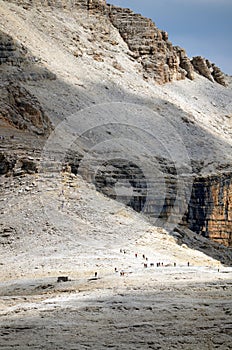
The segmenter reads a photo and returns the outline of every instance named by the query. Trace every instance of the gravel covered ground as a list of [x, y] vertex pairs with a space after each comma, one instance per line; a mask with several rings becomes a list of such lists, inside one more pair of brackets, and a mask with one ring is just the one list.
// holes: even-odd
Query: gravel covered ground
[[[55, 179], [43, 177], [43, 186], [39, 186], [40, 178], [28, 176], [14, 179], [10, 186], [3, 185], [6, 197], [2, 197], [1, 208], [8, 230], [4, 231], [6, 237], [1, 236], [0, 283], [0, 349], [110, 349], [230, 349], [232, 337], [232, 268], [223, 266], [211, 257], [184, 244], [177, 244], [176, 238], [168, 234], [163, 229], [152, 226], [140, 215], [95, 191], [92, 185], [87, 185], [81, 178], [65, 173], [61, 184]], [[57, 276], [68, 276], [69, 281], [57, 283]], [[60, 194], [63, 187], [63, 198]]]
[[151, 269], [145, 273], [107, 276], [102, 276], [97, 280], [78, 280], [57, 284], [56, 278], [46, 278], [38, 280], [21, 280], [16, 283], [1, 285], [1, 324], [0, 328], [1, 340], [1, 349], [77, 349], [209, 349], [231, 349], [232, 331], [231, 317], [232, 313], [231, 293], [232, 279], [232, 271], [225, 270], [218, 273], [216, 270], [209, 270], [183, 267], [178, 269], [170, 268]]

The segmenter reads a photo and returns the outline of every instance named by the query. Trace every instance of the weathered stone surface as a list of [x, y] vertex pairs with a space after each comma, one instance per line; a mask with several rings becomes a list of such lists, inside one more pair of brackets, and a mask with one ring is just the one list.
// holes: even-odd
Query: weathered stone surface
[[212, 63], [208, 60], [200, 56], [197, 56], [192, 58], [191, 62], [194, 68], [198, 73], [202, 75], [208, 79], [213, 82], [215, 81], [220, 84], [224, 86], [226, 86], [226, 82], [224, 74], [222, 72], [216, 65]]
[[[225, 86], [226, 84], [225, 77], [218, 67], [203, 58], [199, 56], [195, 57], [190, 61], [184, 49], [177, 47], [173, 47], [172, 43], [168, 40], [168, 33], [157, 28], [155, 24], [149, 19], [135, 13], [129, 9], [106, 4], [106, 0], [31, 0], [9, 0], [22, 5], [24, 8], [29, 9], [34, 6], [48, 6], [52, 8], [76, 9], [85, 10], [92, 14], [101, 15], [108, 19], [118, 30], [121, 36], [127, 44], [130, 50], [129, 54], [140, 62], [144, 70], [144, 79], [150, 78], [161, 84], [167, 83], [175, 80], [179, 80], [187, 78], [193, 80], [194, 78], [194, 69], [200, 74], [213, 82], [216, 82]], [[75, 51], [75, 56], [80, 56], [79, 52]]]
[[37, 7], [41, 6], [55, 8], [59, 8], [70, 9], [78, 7], [76, 8], [81, 8], [89, 10], [94, 10], [98, 9], [102, 10], [106, 8], [106, 0], [12, 0], [6, 1], [11, 2], [18, 4], [16, 5], [22, 5], [25, 9], [29, 9], [34, 6], [38, 6]]
[[0, 153], [0, 175], [2, 175], [6, 174], [13, 169], [14, 166], [16, 161], [14, 160], [2, 153]]
[[14, 238], [16, 234], [16, 230], [15, 228], [10, 226], [6, 226], [1, 224], [0, 227], [0, 244], [2, 245], [11, 244], [14, 240]]
[[193, 59], [191, 61], [195, 69], [198, 73], [202, 75], [208, 79], [213, 82], [214, 80], [212, 76], [212, 73], [210, 65], [209, 65], [207, 60], [200, 56], [195, 56], [197, 57], [193, 57]]
[[[72, 8], [88, 11], [92, 16], [96, 14], [107, 22], [106, 34], [113, 24], [129, 47], [128, 54], [142, 64], [145, 79], [152, 79], [161, 84], [185, 78], [194, 79], [194, 70], [208, 79], [225, 85], [224, 75], [219, 68], [205, 59], [199, 56], [190, 61], [184, 49], [172, 45], [168, 38], [167, 32], [159, 30], [152, 21], [129, 10], [107, 5], [105, 1], [70, 0], [64, 1], [60, 0], [46, 1], [39, 0], [27, 1], [10, 0], [18, 4], [22, 4], [25, 9], [29, 9], [33, 6], [47, 6], [67, 9]], [[37, 99], [24, 88], [17, 83], [9, 83], [9, 80], [17, 81], [49, 79], [55, 78], [38, 61], [36, 57], [32, 56], [25, 47], [14, 40], [7, 34], [0, 32], [0, 61], [2, 72], [1, 77], [4, 83], [0, 88], [1, 100], [1, 118], [6, 124], [19, 130], [29, 131], [37, 135], [47, 136], [51, 130], [51, 125]], [[206, 179], [196, 179], [194, 186], [186, 223], [193, 230], [226, 245], [231, 245], [231, 185], [229, 185], [229, 196], [225, 189], [227, 180]], [[142, 211], [146, 200], [146, 180], [141, 172], [132, 164], [107, 164], [98, 171], [96, 178], [96, 187], [110, 197], [129, 205], [137, 211]], [[183, 206], [187, 204], [183, 200], [185, 194], [181, 193], [180, 198], [176, 198], [177, 187], [175, 172], [172, 165], [169, 161], [164, 171], [165, 175], [166, 194], [165, 201], [150, 198], [147, 209], [146, 214], [164, 221], [172, 214], [178, 219]], [[1, 153], [0, 158], [0, 175], [12, 174], [16, 177], [27, 173], [32, 174], [37, 172], [37, 162], [33, 159], [29, 159], [25, 155], [10, 158], [7, 154]], [[94, 60], [104, 62], [102, 52], [95, 51], [91, 54]], [[115, 58], [112, 64], [114, 68], [123, 73], [124, 69]], [[124, 193], [119, 192], [118, 182], [123, 184]], [[222, 196], [222, 204], [218, 205], [217, 196]], [[96, 29], [93, 24], [89, 28], [93, 33]], [[157, 178], [157, 188], [162, 180]], [[72, 171], [76, 166], [71, 161]], [[135, 194], [131, 196], [130, 190]], [[164, 163], [163, 158], [160, 163]]]
[[174, 49], [172, 45], [168, 40], [168, 34], [165, 32], [158, 29], [152, 21], [138, 14], [134, 14], [131, 10], [112, 6], [110, 6], [109, 17], [112, 23], [119, 31], [122, 37], [128, 45], [129, 49], [133, 52], [135, 57], [140, 61], [146, 73], [160, 84], [168, 82], [177, 79], [183, 79], [187, 73], [180, 67], [180, 62], [178, 52]]
[[194, 80], [194, 70], [193, 65], [192, 65], [190, 60], [187, 55], [185, 50], [179, 47], [174, 47], [179, 57], [179, 64], [182, 69], [186, 72], [186, 77], [191, 80]]
[[0, 57], [1, 77], [1, 81], [16, 81], [36, 81], [46, 79], [52, 80], [55, 79], [55, 75], [48, 71], [44, 66], [40, 64], [38, 59], [31, 54], [30, 53], [25, 46], [21, 44], [16, 41], [9, 35], [1, 31], [0, 32]]
[[224, 73], [221, 71], [219, 67], [218, 67], [214, 64], [212, 64], [213, 71], [212, 74], [213, 77], [216, 82], [224, 86], [228, 85], [227, 84]]
[[0, 103], [1, 114], [0, 117], [6, 122], [10, 125], [22, 130], [28, 130], [39, 135], [46, 135], [50, 132], [52, 127], [48, 117], [44, 112], [37, 99], [32, 95], [23, 87], [18, 84], [14, 83], [10, 83], [0, 87], [1, 98]]
[[190, 229], [204, 236], [212, 239], [227, 246], [232, 246], [232, 174], [223, 174], [221, 175], [196, 179], [193, 188], [191, 200], [189, 206], [187, 217], [187, 223]]

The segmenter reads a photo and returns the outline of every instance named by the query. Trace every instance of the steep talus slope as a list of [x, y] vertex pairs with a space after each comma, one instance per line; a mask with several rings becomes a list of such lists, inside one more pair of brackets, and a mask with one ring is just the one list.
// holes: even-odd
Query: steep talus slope
[[[7, 122], [13, 129], [4, 126], [1, 134], [7, 133], [3, 143], [5, 149], [17, 147], [19, 139], [24, 144], [19, 153], [27, 146], [28, 154], [36, 163], [36, 170], [41, 167], [39, 149], [44, 148], [48, 163], [57, 159], [69, 165], [74, 173], [81, 173], [85, 179], [91, 181], [104, 193], [152, 217], [156, 224], [168, 223], [177, 224], [184, 214], [184, 224], [208, 237], [212, 237], [227, 246], [231, 240], [231, 187], [227, 190], [220, 189], [215, 191], [214, 185], [207, 185], [212, 194], [205, 196], [205, 189], [199, 194], [197, 187], [202, 178], [213, 176], [214, 183], [224, 183], [221, 179], [230, 178], [232, 161], [231, 156], [231, 86], [224, 87], [224, 75], [217, 73], [221, 78], [221, 84], [214, 83], [216, 72], [210, 63], [202, 60], [196, 64], [188, 59], [183, 49], [173, 47], [169, 41], [166, 33], [157, 29], [152, 22], [125, 9], [108, 6], [104, 2], [70, 1], [20, 1], [1, 1], [1, 29], [6, 37], [2, 42], [16, 42], [17, 48], [9, 51], [1, 65], [6, 82], [3, 87], [7, 92], [10, 79], [21, 80], [21, 87], [13, 89], [15, 105], [12, 109], [19, 117], [22, 127], [13, 122], [13, 114], [7, 116]], [[2, 155], [4, 174], [13, 167], [11, 160], [6, 157], [7, 152]], [[216, 209], [219, 196], [221, 209], [227, 218], [225, 224], [221, 225], [222, 217]], [[57, 129], [46, 142], [46, 136], [51, 127], [48, 123], [47, 116]], [[189, 79], [162, 86], [157, 85], [154, 81], [161, 83], [183, 78], [187, 75]], [[15, 170], [15, 174], [24, 174], [25, 167], [21, 160]], [[69, 143], [56, 137], [61, 132], [69, 138]], [[188, 210], [196, 205], [199, 201], [203, 203], [199, 210]], [[23, 101], [25, 97], [34, 106], [28, 109]], [[36, 158], [29, 150], [31, 144], [35, 148]], [[18, 90], [22, 92], [22, 100], [18, 102]], [[190, 202], [191, 186], [194, 182], [193, 195]], [[9, 105], [9, 95], [2, 102]], [[197, 71], [209, 78], [211, 82], [199, 75]], [[201, 221], [199, 230], [193, 223]], [[21, 57], [17, 62], [8, 57]], [[6, 112], [2, 120], [6, 126]], [[128, 140], [133, 140], [133, 150]], [[15, 133], [14, 140], [9, 137]], [[25, 159], [25, 151], [21, 159]], [[24, 134], [23, 129], [29, 130]]]

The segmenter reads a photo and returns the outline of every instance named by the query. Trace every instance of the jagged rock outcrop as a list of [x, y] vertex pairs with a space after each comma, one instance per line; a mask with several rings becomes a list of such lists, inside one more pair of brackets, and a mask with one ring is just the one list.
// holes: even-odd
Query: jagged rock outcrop
[[12, 2], [17, 4], [18, 5], [22, 5], [25, 9], [29, 9], [34, 6], [40, 7], [38, 6], [40, 6], [69, 9], [76, 8], [76, 7], [89, 10], [99, 10], [103, 11], [106, 7], [106, 0], [9, 0], [9, 2]]
[[0, 153], [0, 175], [4, 175], [8, 173], [8, 172], [12, 170], [15, 164], [15, 160], [11, 159], [4, 154], [2, 153]]
[[117, 28], [120, 34], [128, 46], [130, 50], [129, 54], [140, 62], [144, 70], [144, 79], [152, 78], [160, 84], [187, 78], [193, 80], [194, 78], [194, 69], [200, 74], [209, 79], [225, 86], [226, 83], [224, 75], [217, 66], [198, 56], [194, 58], [190, 61], [184, 49], [178, 47], [173, 47], [172, 43], [168, 40], [168, 33], [157, 28], [155, 24], [149, 19], [135, 13], [129, 9], [106, 4], [106, 0], [27, 0], [9, 0], [23, 6], [26, 10], [34, 6], [47, 6], [67, 9], [76, 8], [87, 11], [94, 15], [100, 14], [108, 18], [113, 25]]
[[179, 57], [180, 66], [186, 73], [186, 77], [191, 80], [194, 80], [195, 75], [194, 72], [194, 68], [184, 49], [177, 46], [178, 47], [174, 47], [174, 50], [176, 50], [177, 54]]
[[0, 105], [0, 111], [1, 109], [0, 117], [4, 122], [9, 124], [9, 125], [21, 130], [27, 130], [32, 132], [36, 134], [45, 136], [49, 134], [52, 129], [51, 123], [48, 117], [44, 112], [36, 97], [31, 94], [23, 87], [16, 83], [11, 83], [3, 85], [0, 89], [1, 96]]
[[191, 230], [224, 245], [228, 246], [232, 246], [232, 173], [203, 177], [201, 177], [196, 179], [193, 186], [191, 199], [188, 210], [187, 219], [187, 224]]
[[194, 68], [198, 73], [202, 75], [208, 79], [213, 82], [215, 81], [220, 84], [224, 86], [226, 86], [225, 76], [224, 75], [220, 69], [214, 64], [212, 63], [208, 60], [200, 56], [197, 56], [192, 58], [191, 62]]
[[0, 177], [1, 175], [12, 176], [10, 175], [17, 176], [21, 176], [26, 174], [30, 174], [30, 175], [34, 174], [38, 172], [39, 160], [38, 158], [34, 158], [28, 155], [21, 155], [18, 151], [11, 153], [9, 154], [0, 153]]
[[186, 75], [190, 79], [194, 79], [193, 69], [187, 56], [184, 50], [177, 47], [174, 48], [168, 38], [167, 32], [159, 30], [152, 21], [138, 14], [134, 14], [131, 10], [117, 7], [111, 5], [109, 13], [109, 17], [114, 26], [118, 29], [122, 37], [128, 45], [129, 49], [133, 53], [133, 57], [140, 61], [145, 71], [144, 78], [148, 77], [152, 78], [161, 84], [175, 80], [184, 79]]

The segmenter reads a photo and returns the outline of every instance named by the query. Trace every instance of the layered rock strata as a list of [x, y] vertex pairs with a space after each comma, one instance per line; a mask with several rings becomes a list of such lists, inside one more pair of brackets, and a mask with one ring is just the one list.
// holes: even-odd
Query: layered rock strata
[[48, 135], [52, 129], [51, 123], [48, 117], [44, 112], [37, 99], [24, 88], [16, 83], [10, 83], [0, 88], [1, 97], [0, 106], [1, 113], [0, 114], [0, 118], [11, 126], [21, 130], [28, 130], [37, 134], [38, 135]]
[[49, 118], [43, 109], [37, 98], [22, 85], [23, 82], [31, 81], [35, 82], [43, 80], [55, 80], [55, 75], [50, 72], [41, 64], [37, 58], [30, 54], [26, 47], [16, 41], [9, 35], [0, 30], [0, 69], [1, 73], [0, 92], [0, 137], [1, 141], [0, 156], [0, 175], [15, 176], [19, 176], [26, 173], [33, 174], [37, 172], [37, 168], [38, 158], [35, 157], [35, 153], [39, 154], [39, 150], [43, 138], [45, 139], [50, 133], [52, 129], [52, 124]]
[[200, 56], [195, 56], [191, 61], [191, 62], [195, 70], [201, 75], [213, 82], [215, 81], [220, 84], [224, 86], [226, 86], [226, 82], [225, 77], [221, 70], [216, 65], [212, 63], [208, 60]]
[[187, 223], [190, 229], [202, 235], [226, 246], [232, 246], [232, 174], [226, 174], [204, 177], [196, 179], [193, 186], [191, 199], [188, 210], [187, 219]]
[[9, 35], [1, 31], [0, 32], [0, 61], [1, 81], [2, 83], [10, 81], [36, 81], [46, 79], [52, 80], [55, 79], [55, 75], [47, 70], [41, 63], [40, 65], [40, 60], [32, 55], [25, 46], [20, 43], [16, 41]]
[[78, 9], [88, 11], [90, 15], [104, 15], [110, 21], [113, 26], [117, 28], [121, 36], [127, 44], [129, 49], [129, 54], [142, 65], [145, 79], [154, 79], [157, 83], [162, 84], [175, 80], [179, 80], [187, 78], [193, 80], [195, 71], [210, 80], [226, 86], [226, 82], [225, 77], [221, 70], [212, 63], [202, 57], [198, 56], [194, 58], [190, 61], [184, 49], [173, 45], [168, 39], [168, 33], [157, 28], [155, 24], [151, 20], [133, 12], [129, 9], [117, 7], [112, 5], [107, 5], [105, 0], [11, 0], [10, 1], [22, 6], [28, 10], [34, 6], [46, 6], [67, 9]]
[[118, 29], [122, 37], [127, 44], [134, 57], [135, 58], [140, 61], [145, 71], [144, 77], [150, 77], [157, 81], [159, 84], [170, 82], [170, 81], [184, 79], [187, 75], [190, 79], [194, 79], [193, 68], [184, 50], [177, 47], [173, 47], [171, 42], [169, 41], [167, 32], [159, 30], [152, 21], [138, 14], [134, 14], [131, 10], [110, 6], [109, 17], [114, 26]]

